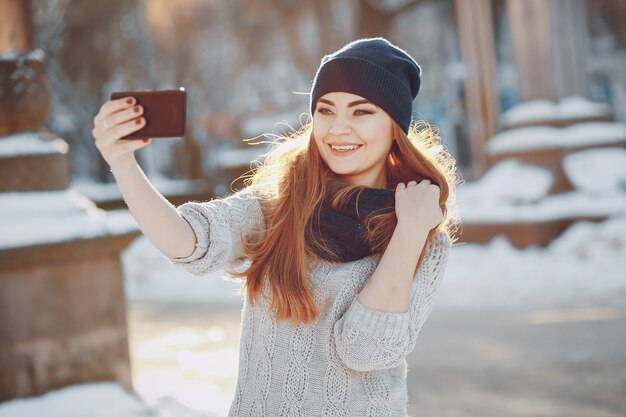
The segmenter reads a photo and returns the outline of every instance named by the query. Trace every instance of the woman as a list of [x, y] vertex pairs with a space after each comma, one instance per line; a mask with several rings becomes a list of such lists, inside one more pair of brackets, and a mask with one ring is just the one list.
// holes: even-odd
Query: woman
[[316, 73], [310, 96], [311, 121], [291, 136], [277, 143], [244, 189], [224, 199], [186, 203], [175, 209], [151, 186], [134, 159], [134, 152], [151, 141], [123, 143], [117, 139], [144, 126], [128, 101], [107, 101], [94, 120], [96, 145], [109, 164], [131, 211], [146, 236], [174, 263], [197, 275], [227, 269], [231, 277], [245, 278], [238, 381], [229, 416], [407, 416], [406, 355], [414, 349], [418, 333], [427, 318], [446, 266], [452, 222], [448, 215], [455, 182], [454, 160], [447, 154], [430, 126], [420, 130], [411, 121], [412, 103], [420, 87], [421, 67], [404, 51], [382, 38], [356, 40], [323, 59]]

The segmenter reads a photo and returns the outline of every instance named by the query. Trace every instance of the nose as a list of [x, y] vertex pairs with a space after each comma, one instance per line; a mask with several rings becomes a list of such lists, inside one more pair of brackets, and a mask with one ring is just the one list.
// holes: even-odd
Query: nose
[[333, 135], [340, 135], [352, 132], [351, 131], [351, 128], [347, 120], [345, 120], [342, 116], [338, 116], [334, 118], [329, 130], [329, 133]]

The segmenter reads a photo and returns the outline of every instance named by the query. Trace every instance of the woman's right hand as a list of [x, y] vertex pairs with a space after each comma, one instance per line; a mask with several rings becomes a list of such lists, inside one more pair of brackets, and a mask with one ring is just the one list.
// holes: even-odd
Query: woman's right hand
[[92, 133], [95, 139], [95, 145], [107, 163], [113, 168], [119, 164], [130, 163], [134, 162], [134, 152], [137, 150], [147, 146], [152, 141], [148, 138], [144, 139], [137, 139], [121, 140], [119, 139], [144, 127], [145, 123], [145, 118], [140, 116], [144, 113], [142, 106], [135, 106], [135, 100], [132, 96], [119, 99], [105, 102], [100, 109], [98, 113], [94, 118], [94, 126]]

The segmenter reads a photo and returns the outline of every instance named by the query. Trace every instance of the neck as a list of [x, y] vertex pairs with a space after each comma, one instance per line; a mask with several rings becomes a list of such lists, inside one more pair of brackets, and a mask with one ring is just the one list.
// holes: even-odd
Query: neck
[[364, 178], [344, 177], [346, 182], [352, 185], [362, 186], [372, 188], [387, 188], [387, 183], [386, 172], [383, 170], [377, 177], [373, 178]]

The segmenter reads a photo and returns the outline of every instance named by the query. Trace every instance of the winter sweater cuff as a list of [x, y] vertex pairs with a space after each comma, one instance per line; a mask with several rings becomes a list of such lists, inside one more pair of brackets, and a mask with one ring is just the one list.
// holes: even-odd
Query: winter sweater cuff
[[376, 339], [393, 340], [403, 340], [408, 334], [410, 318], [409, 311], [402, 313], [387, 312], [373, 309], [366, 306], [359, 302], [358, 298], [356, 298], [346, 313], [346, 318], [344, 324], [345, 328], [354, 329], [360, 333]]
[[206, 225], [206, 220], [202, 218], [196, 210], [190, 209], [189, 205], [181, 205], [177, 210], [181, 215], [190, 225], [196, 237], [196, 246], [194, 252], [186, 257], [174, 258], [170, 258], [173, 262], [183, 263], [192, 262], [201, 258], [208, 251], [209, 233], [209, 229]]

